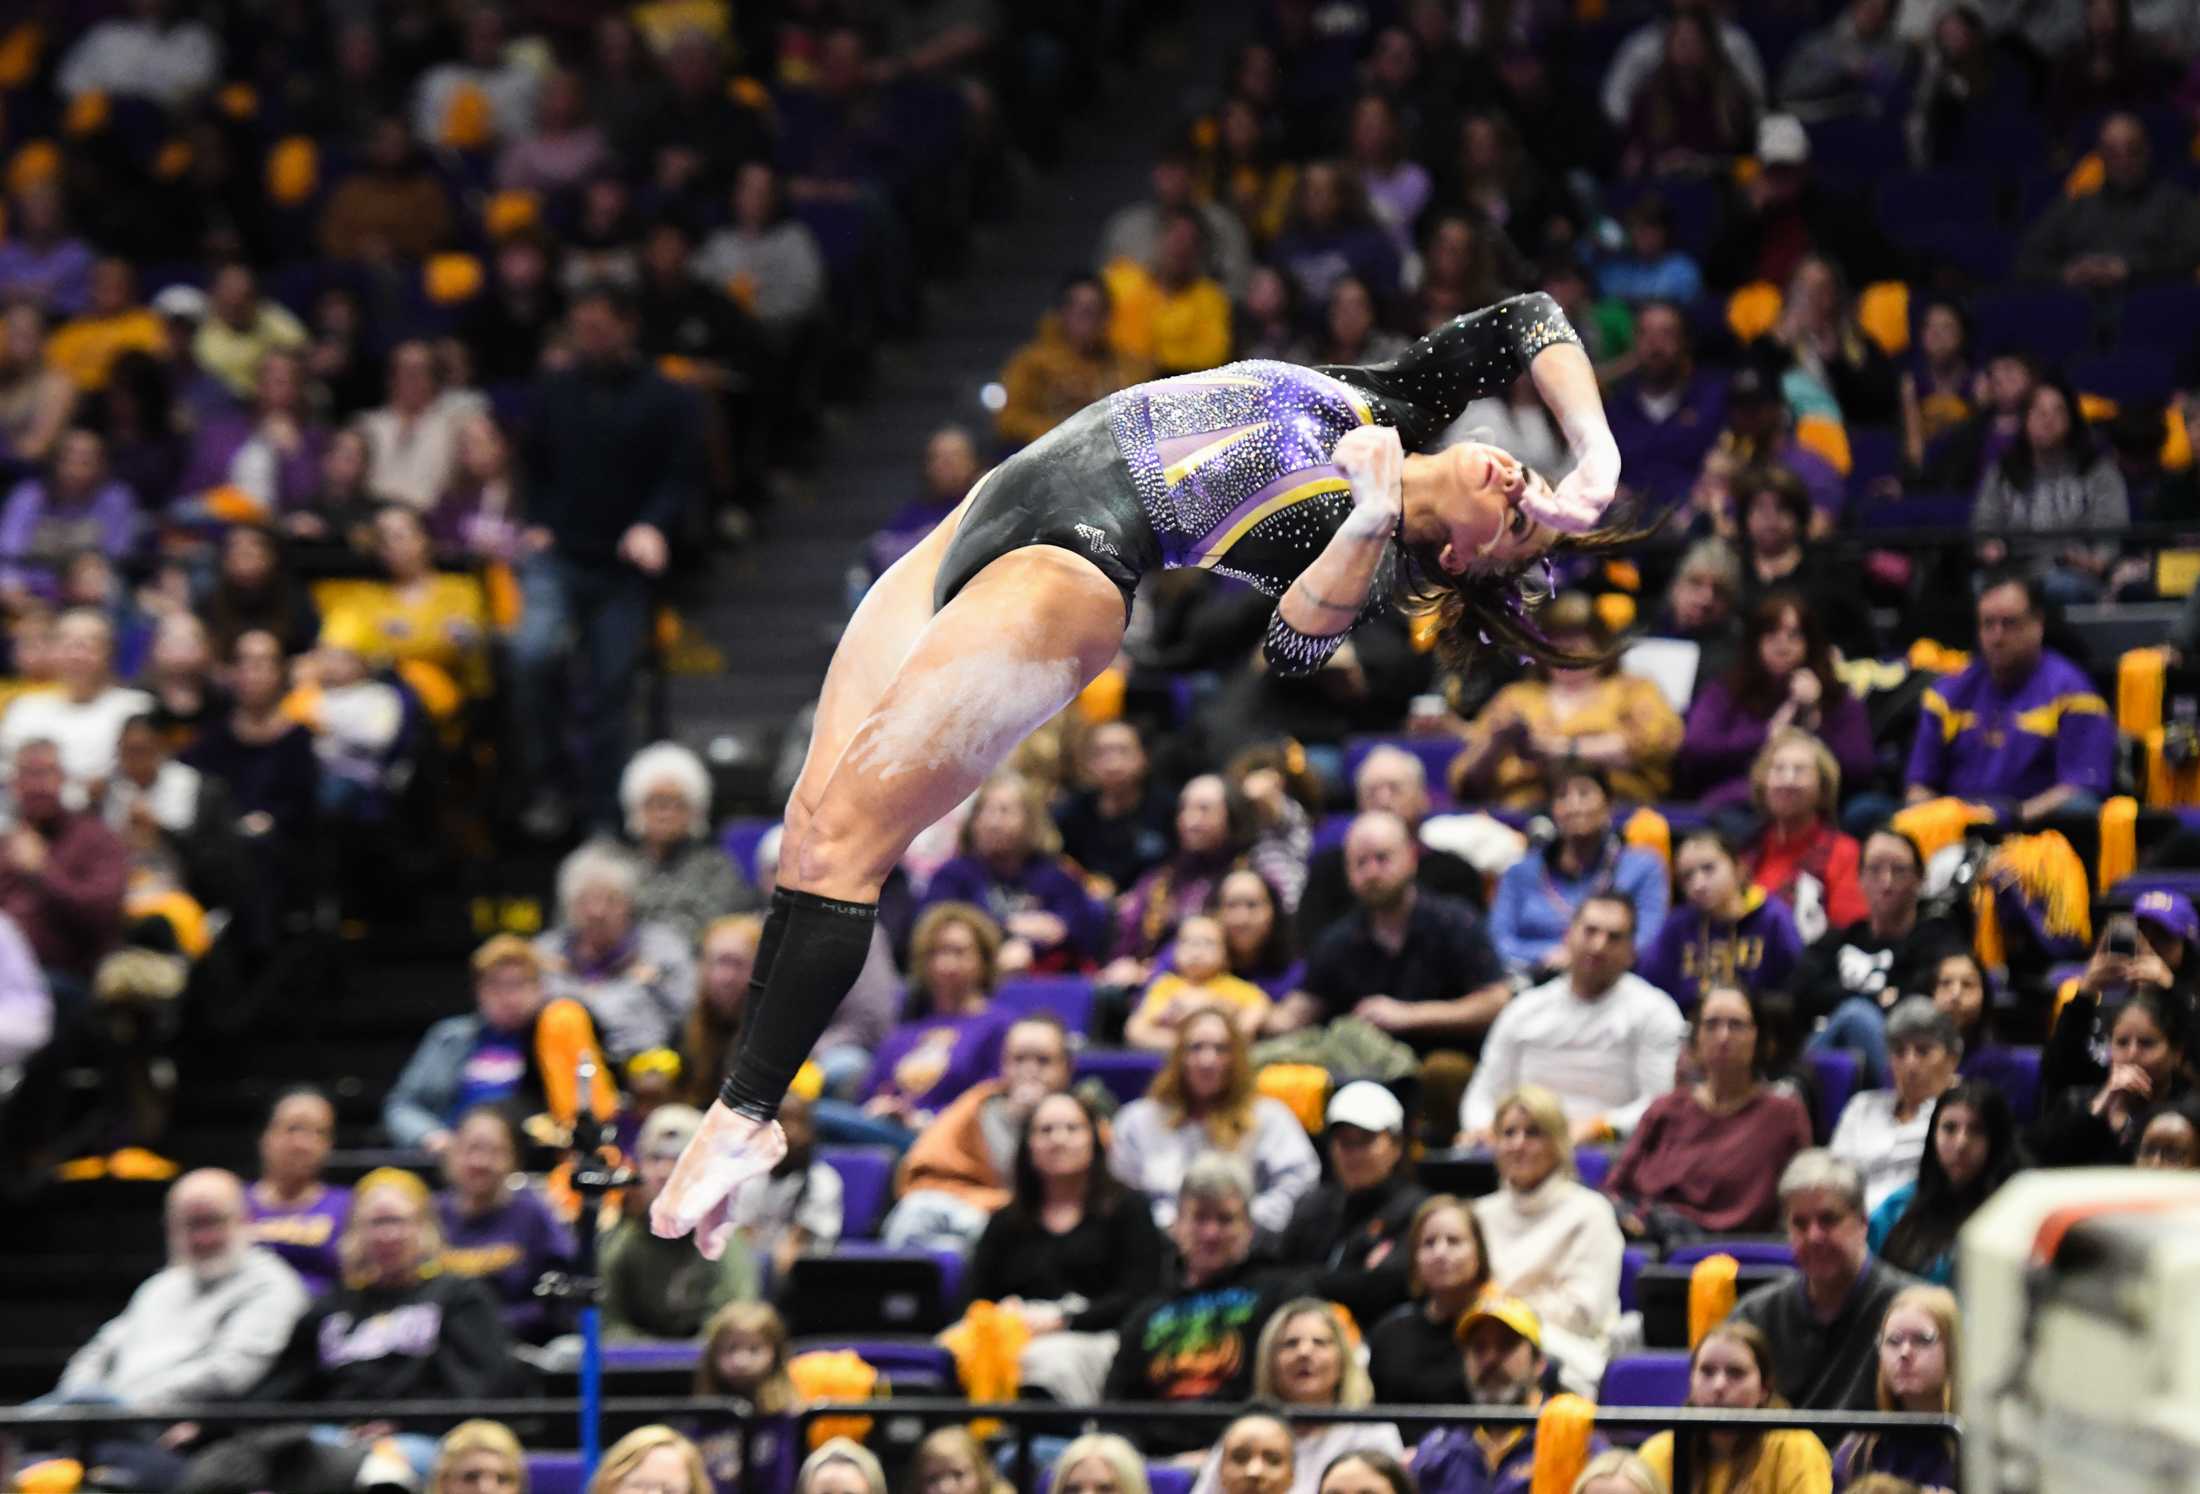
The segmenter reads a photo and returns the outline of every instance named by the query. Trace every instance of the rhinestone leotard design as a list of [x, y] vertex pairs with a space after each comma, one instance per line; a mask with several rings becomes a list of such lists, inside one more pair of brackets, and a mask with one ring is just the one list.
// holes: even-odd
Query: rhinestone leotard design
[[[1108, 419], [1166, 566], [1207, 568], [1279, 597], [1328, 542], [1353, 507], [1349, 482], [1330, 454], [1344, 433], [1364, 423], [1395, 426], [1408, 449], [1426, 448], [1472, 400], [1502, 392], [1546, 346], [1580, 340], [1552, 298], [1534, 292], [1455, 319], [1416, 342], [1395, 360], [1376, 366], [1311, 368], [1271, 361], [1251, 361], [1135, 386], [1111, 396]], [[1304, 635], [1284, 621], [1279, 611], [1271, 619], [1264, 645], [1270, 666], [1282, 673], [1305, 673], [1322, 666], [1347, 635]], [[1358, 622], [1386, 609], [1395, 593], [1402, 557], [1395, 546], [1386, 557]]]

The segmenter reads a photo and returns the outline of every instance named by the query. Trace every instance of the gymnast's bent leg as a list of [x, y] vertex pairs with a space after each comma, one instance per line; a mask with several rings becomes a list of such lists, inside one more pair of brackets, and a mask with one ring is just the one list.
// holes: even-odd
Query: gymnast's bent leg
[[[966, 799], [1025, 736], [1065, 707], [1117, 655], [1124, 625], [1122, 596], [1115, 583], [1083, 557], [1051, 546], [1031, 546], [994, 560], [926, 625], [912, 644], [852, 625], [840, 648], [906, 649], [906, 656], [835, 758], [820, 755], [831, 743], [815, 740], [806, 770], [829, 761], [825, 784], [781, 849], [782, 922], [770, 974], [751, 1010], [728, 1082], [653, 1210], [652, 1228], [672, 1237], [704, 1224], [740, 1180], [773, 1167], [785, 1148], [772, 1119], [782, 1094], [861, 970], [881, 885], [916, 834]], [[704, 1227], [698, 1245], [713, 1259], [724, 1244], [721, 1216]]]

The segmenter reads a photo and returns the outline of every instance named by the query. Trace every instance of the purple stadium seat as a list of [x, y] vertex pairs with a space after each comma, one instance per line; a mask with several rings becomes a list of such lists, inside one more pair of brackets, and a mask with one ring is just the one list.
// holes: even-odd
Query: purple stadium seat
[[843, 1239], [860, 1240], [872, 1238], [890, 1198], [897, 1156], [883, 1147], [820, 1147], [815, 1156], [839, 1175], [843, 1190]]
[[1973, 305], [1973, 318], [1980, 352], [1987, 354], [2013, 350], [2026, 352], [2048, 363], [2066, 363], [2084, 353], [2091, 342], [2093, 310], [2082, 293], [2057, 286], [2008, 286], [1980, 295]]
[[1850, 508], [1845, 523], [1853, 531], [1911, 531], [1921, 529], [1959, 529], [1968, 528], [1974, 495], [1970, 493], [1918, 493], [1906, 493], [1902, 498]]
[[1970, 1077], [1992, 1083], [2008, 1100], [2015, 1119], [2021, 1126], [2034, 1121], [2038, 1115], [2042, 1052], [2036, 1047], [1990, 1047], [1968, 1058], [1964, 1066]]
[[579, 1452], [542, 1453], [534, 1452], [527, 1455], [527, 1485], [532, 1494], [583, 1494], [587, 1479]]
[[1829, 1049], [1810, 1054], [1820, 1091], [1820, 1110], [1817, 1120], [1822, 1134], [1830, 1136], [1845, 1105], [1858, 1088], [1859, 1068], [1855, 1055], [1846, 1051]]
[[1724, 1254], [1732, 1256], [1742, 1266], [1761, 1265], [1765, 1266], [1794, 1267], [1795, 1259], [1786, 1239], [1766, 1238], [1728, 1238], [1703, 1240], [1677, 1245], [1666, 1256], [1665, 1263], [1674, 1266], [1691, 1266], [1713, 1255]]
[[1576, 1147], [1574, 1158], [1580, 1182], [1590, 1189], [1601, 1189], [1615, 1161], [1614, 1148], [1601, 1146]]
[[767, 833], [781, 823], [778, 819], [755, 817], [730, 820], [720, 831], [721, 847], [736, 866], [752, 883], [756, 881], [756, 854], [762, 840]]
[[1973, 171], [1943, 169], [1898, 172], [1881, 179], [1874, 190], [1880, 225], [1890, 236], [1906, 242], [1911, 229], [1956, 223], [1986, 225], [1994, 222], [1998, 184], [1989, 176]]
[[1685, 1403], [1689, 1378], [1689, 1354], [1678, 1351], [1645, 1351], [1615, 1357], [1607, 1365], [1599, 1387], [1598, 1404], [1611, 1406], [1678, 1407]]
[[1812, 147], [1811, 158], [1815, 169], [1832, 180], [1855, 184], [1870, 183], [1905, 167], [1907, 152], [1900, 123], [1851, 115], [1822, 120], [1807, 127]]
[[692, 1339], [605, 1344], [603, 1351], [604, 1368], [608, 1372], [622, 1371], [641, 1372], [694, 1369], [700, 1352], [700, 1344]]
[[1013, 978], [1003, 981], [996, 991], [994, 1001], [1004, 1011], [1018, 1013], [1048, 1013], [1058, 1018], [1069, 1033], [1081, 1036], [1089, 1032], [1095, 987], [1090, 979], [1076, 975], [1056, 975]]
[[1351, 813], [1339, 813], [1324, 816], [1316, 822], [1311, 854], [1317, 854], [1333, 848], [1341, 847], [1354, 817]]
[[2200, 342], [2200, 284], [2168, 284], [2135, 288], [2123, 300], [2119, 332], [2119, 347], [2145, 346], [2180, 351]]
[[2152, 890], [2175, 892], [2190, 898], [2200, 897], [2200, 872], [2152, 869], [2120, 879], [2110, 890], [2109, 896], [2127, 904], [2145, 892]]
[[1619, 1295], [1622, 1311], [1635, 1311], [1638, 1306], [1636, 1284], [1640, 1271], [1656, 1257], [1652, 1247], [1643, 1245], [1626, 1245], [1623, 1250]]
[[830, 1335], [798, 1339], [789, 1346], [790, 1355], [819, 1351], [851, 1350], [896, 1386], [897, 1393], [910, 1394], [913, 1387], [932, 1385], [951, 1392], [959, 1383], [952, 1353], [927, 1338], [882, 1336], [876, 1337]]
[[2160, 403], [2174, 390], [2179, 352], [2167, 346], [2123, 346], [2113, 352], [2078, 362], [2071, 370], [2071, 382], [2080, 393], [2098, 395], [2120, 403]]
[[1851, 426], [1847, 432], [1853, 464], [1846, 484], [1852, 504], [1869, 502], [1872, 485], [1882, 478], [1898, 475], [1901, 467], [1901, 448], [1899, 435], [1889, 429]]
[[1189, 1494], [1195, 1480], [1195, 1470], [1172, 1464], [1158, 1464], [1148, 1463], [1147, 1471], [1150, 1494]]
[[1073, 1071], [1073, 1081], [1096, 1077], [1113, 1094], [1125, 1103], [1143, 1096], [1163, 1065], [1163, 1055], [1139, 1050], [1090, 1050], [1077, 1055]]

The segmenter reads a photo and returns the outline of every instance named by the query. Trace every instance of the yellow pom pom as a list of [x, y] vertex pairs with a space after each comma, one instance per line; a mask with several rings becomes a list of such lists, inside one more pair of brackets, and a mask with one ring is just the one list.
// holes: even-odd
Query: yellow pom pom
[[280, 205], [291, 207], [299, 206], [312, 196], [318, 184], [318, 150], [314, 142], [307, 137], [293, 136], [280, 141], [270, 150], [266, 165], [266, 181], [269, 194]]
[[1910, 294], [1907, 285], [1898, 281], [1877, 282], [1866, 287], [1859, 298], [1858, 319], [1865, 333], [1890, 357], [1897, 357], [1907, 351], [1910, 342], [1909, 323]]
[[447, 147], [460, 150], [478, 149], [489, 143], [495, 132], [493, 111], [487, 94], [475, 84], [462, 83], [453, 92], [444, 109], [439, 135], [440, 142]]
[[78, 95], [68, 104], [63, 117], [63, 129], [69, 135], [79, 137], [93, 135], [105, 129], [111, 117], [110, 101], [104, 91], [92, 90]]
[[1739, 1263], [1734, 1256], [1720, 1253], [1705, 1258], [1697, 1263], [1690, 1275], [1688, 1309], [1690, 1345], [1695, 1346], [1709, 1330], [1727, 1317], [1735, 1303]]
[[2105, 166], [2098, 153], [2087, 153], [2073, 168], [2066, 178], [2063, 189], [2066, 198], [2075, 199], [2099, 192], [2105, 182]]
[[41, 139], [26, 143], [9, 161], [6, 180], [10, 193], [22, 193], [34, 187], [59, 180], [61, 160], [57, 147], [50, 141]]
[[537, 225], [540, 221], [540, 199], [535, 192], [511, 188], [490, 195], [484, 209], [484, 225], [491, 238], [499, 240]]
[[484, 281], [483, 267], [477, 257], [461, 253], [445, 253], [430, 257], [424, 268], [424, 288], [430, 301], [438, 305], [454, 305], [471, 299], [481, 292]]
[[44, 30], [35, 23], [26, 21], [14, 26], [0, 41], [0, 90], [14, 90], [28, 83], [37, 71], [45, 40]]
[[258, 112], [259, 102], [256, 90], [251, 85], [244, 83], [232, 83], [221, 90], [217, 96], [217, 102], [222, 111], [233, 119], [243, 120], [253, 118]]
[[1779, 289], [1768, 282], [1758, 281], [1744, 286], [1735, 292], [1728, 302], [1727, 322], [1737, 339], [1743, 342], [1751, 342], [1769, 332], [1777, 322], [1782, 308], [1782, 295]]

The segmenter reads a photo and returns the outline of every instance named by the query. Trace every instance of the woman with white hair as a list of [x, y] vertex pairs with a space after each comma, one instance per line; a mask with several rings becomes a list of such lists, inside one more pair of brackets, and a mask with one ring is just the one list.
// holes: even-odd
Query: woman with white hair
[[560, 923], [535, 941], [545, 965], [544, 986], [549, 998], [567, 997], [581, 1002], [595, 1020], [605, 1050], [618, 1064], [648, 1049], [674, 1046], [679, 1027], [694, 1002], [696, 979], [693, 942], [663, 924], [643, 920], [636, 909], [642, 870], [627, 853], [608, 842], [589, 842], [571, 853], [559, 867], [557, 882]]
[[634, 902], [636, 918], [670, 927], [692, 945], [717, 917], [761, 908], [761, 899], [740, 870], [711, 837], [711, 783], [703, 762], [692, 750], [673, 742], [658, 742], [642, 749], [629, 761], [620, 779], [619, 796], [627, 837], [639, 862], [640, 876]]

